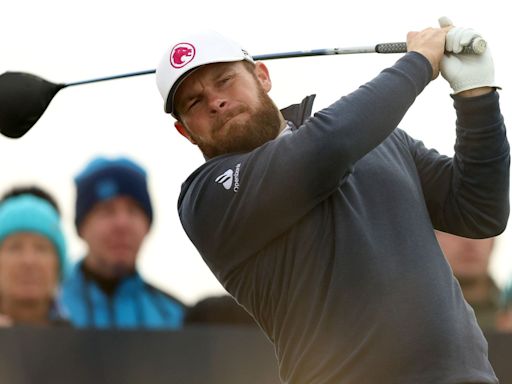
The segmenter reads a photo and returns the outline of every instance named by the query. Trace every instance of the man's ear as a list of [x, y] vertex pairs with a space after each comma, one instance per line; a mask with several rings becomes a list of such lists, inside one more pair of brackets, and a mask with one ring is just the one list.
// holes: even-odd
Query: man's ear
[[258, 60], [255, 64], [255, 74], [261, 85], [266, 93], [270, 91], [272, 87], [272, 83], [270, 77], [268, 69], [264, 63], [259, 61]]
[[192, 137], [190, 135], [183, 124], [179, 121], [176, 121], [174, 124], [177, 131], [183, 136], [188, 139], [191, 143], [195, 145], [196, 143]]

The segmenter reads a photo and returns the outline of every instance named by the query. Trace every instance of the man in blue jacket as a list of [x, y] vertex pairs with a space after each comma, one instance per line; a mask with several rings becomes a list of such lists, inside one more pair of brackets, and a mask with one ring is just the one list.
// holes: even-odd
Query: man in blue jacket
[[[167, 112], [176, 117], [176, 129], [201, 149], [208, 161], [191, 174], [182, 187], [178, 208], [183, 228], [219, 281], [252, 315], [274, 344], [283, 382], [296, 384], [445, 383], [498, 383], [487, 356], [487, 344], [435, 238], [434, 229], [474, 238], [495, 236], [505, 229], [509, 212], [509, 147], [499, 106], [490, 51], [479, 56], [460, 53], [476, 34], [471, 28], [429, 28], [407, 34], [408, 53], [369, 82], [297, 126], [286, 120], [268, 96], [272, 84], [265, 64], [254, 61], [241, 46], [212, 32], [183, 36], [170, 45], [157, 69], [157, 82]], [[456, 114], [457, 140], [453, 159], [438, 154], [396, 127], [421, 91], [438, 75], [440, 70], [452, 88]]]
[[139, 249], [151, 226], [153, 215], [152, 207], [148, 190], [146, 172], [140, 165], [127, 158], [116, 158], [112, 159], [100, 157], [92, 160], [75, 179], [77, 189], [75, 222], [78, 233], [88, 246], [86, 257], [76, 265], [70, 277], [64, 282], [60, 296], [61, 303], [68, 313], [73, 324], [80, 327], [115, 328], [159, 328], [176, 329], [183, 325], [185, 307], [179, 300], [160, 290], [143, 280], [136, 269], [136, 261], [139, 253]]

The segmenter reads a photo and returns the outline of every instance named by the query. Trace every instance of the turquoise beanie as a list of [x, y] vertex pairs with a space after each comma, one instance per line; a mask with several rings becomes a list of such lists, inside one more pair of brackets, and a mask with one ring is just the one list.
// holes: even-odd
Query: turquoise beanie
[[0, 244], [8, 236], [20, 232], [33, 232], [46, 237], [54, 244], [58, 254], [60, 265], [60, 279], [64, 277], [68, 265], [65, 238], [61, 227], [59, 215], [53, 206], [44, 199], [31, 194], [21, 194], [21, 195], [10, 197], [0, 204]]

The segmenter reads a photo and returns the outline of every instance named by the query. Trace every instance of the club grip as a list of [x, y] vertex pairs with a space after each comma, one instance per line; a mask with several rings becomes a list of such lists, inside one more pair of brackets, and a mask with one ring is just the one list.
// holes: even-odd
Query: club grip
[[[375, 52], [380, 53], [403, 53], [407, 52], [407, 46], [405, 42], [395, 42], [393, 43], [380, 43], [375, 46]], [[477, 37], [472, 39], [469, 45], [463, 48], [461, 53], [466, 54], [482, 54], [485, 52], [487, 45], [486, 41], [482, 37]]]
[[407, 52], [407, 46], [405, 42], [395, 42], [391, 43], [381, 43], [376, 45], [375, 48], [375, 52], [380, 53], [403, 53]]
[[471, 40], [469, 45], [463, 48], [462, 53], [469, 54], [477, 54], [479, 55], [484, 53], [487, 47], [487, 45], [486, 40], [480, 37], [476, 37]]

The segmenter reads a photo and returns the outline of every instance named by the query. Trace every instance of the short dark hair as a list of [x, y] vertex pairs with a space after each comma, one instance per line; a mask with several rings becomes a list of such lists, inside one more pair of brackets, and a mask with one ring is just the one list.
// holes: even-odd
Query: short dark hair
[[256, 66], [254, 62], [246, 61], [248, 60], [243, 60], [242, 63], [246, 68], [249, 72], [254, 72], [254, 70]]
[[27, 186], [17, 186], [12, 188], [3, 194], [2, 199], [1, 197], [0, 203], [1, 203], [10, 198], [21, 195], [26, 194], [30, 194], [36, 196], [45, 200], [52, 205], [57, 212], [59, 216], [61, 215], [60, 210], [58, 204], [56, 200], [50, 193], [43, 189], [35, 185], [31, 185]]

